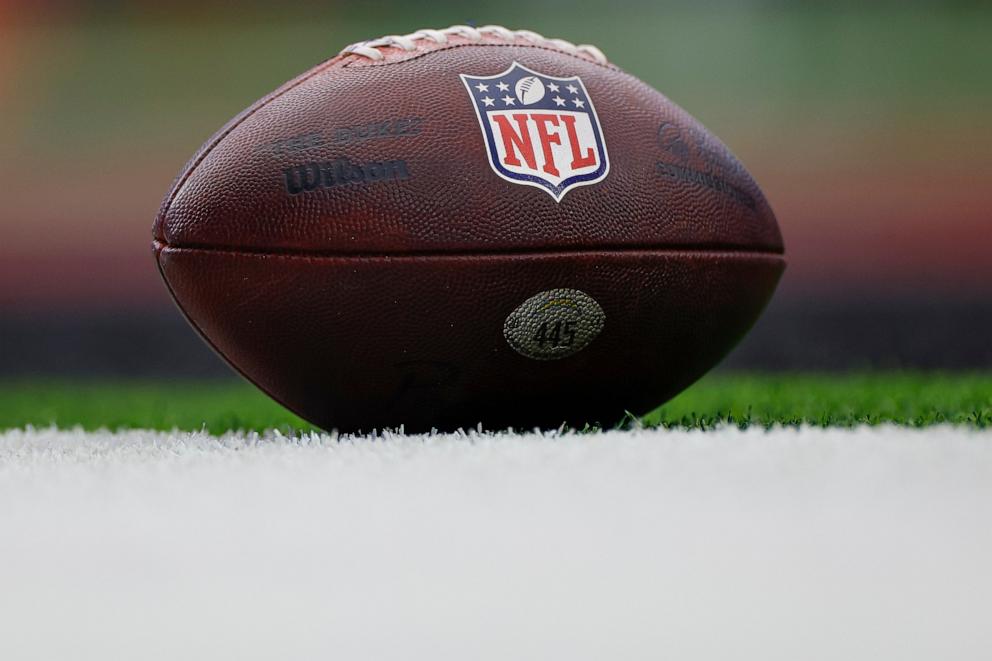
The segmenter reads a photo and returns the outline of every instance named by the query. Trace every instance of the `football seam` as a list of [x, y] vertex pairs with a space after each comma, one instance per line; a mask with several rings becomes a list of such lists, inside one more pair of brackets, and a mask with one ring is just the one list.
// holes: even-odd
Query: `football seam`
[[608, 246], [593, 248], [566, 248], [557, 250], [544, 248], [528, 248], [495, 250], [431, 251], [427, 250], [399, 252], [372, 251], [350, 253], [335, 251], [315, 251], [284, 249], [276, 250], [194, 245], [175, 245], [155, 240], [152, 249], [159, 253], [164, 251], [175, 252], [184, 251], [250, 257], [272, 258], [384, 260], [423, 259], [445, 258], [458, 259], [478, 257], [551, 257], [598, 254], [633, 254], [637, 253], [664, 254], [700, 257], [731, 257], [784, 259], [784, 251], [765, 250], [735, 246], [708, 245], [704, 246]]

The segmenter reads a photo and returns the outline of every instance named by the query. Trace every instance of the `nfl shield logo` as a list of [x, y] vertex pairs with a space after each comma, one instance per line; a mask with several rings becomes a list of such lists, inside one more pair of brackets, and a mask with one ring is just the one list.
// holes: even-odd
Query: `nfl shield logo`
[[500, 74], [484, 77], [461, 75], [475, 108], [486, 144], [490, 164], [497, 175], [511, 182], [543, 188], [558, 202], [572, 188], [595, 183], [604, 179], [609, 171], [609, 162], [600, 124], [592, 101], [579, 77], [559, 78], [539, 73], [514, 62], [510, 68]]

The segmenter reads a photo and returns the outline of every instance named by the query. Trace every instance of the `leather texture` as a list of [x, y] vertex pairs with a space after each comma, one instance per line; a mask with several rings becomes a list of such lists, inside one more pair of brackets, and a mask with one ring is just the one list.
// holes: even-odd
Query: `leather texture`
[[[347, 54], [321, 64], [253, 105], [208, 141], [181, 173], [155, 221], [153, 247], [161, 272], [180, 307], [209, 343], [243, 375], [299, 415], [329, 430], [364, 431], [402, 425], [409, 431], [483, 424], [486, 428], [611, 424], [628, 412], [643, 413], [680, 391], [719, 361], [752, 325], [771, 296], [784, 267], [782, 240], [772, 211], [754, 181], [721, 142], [663, 95], [614, 67], [546, 45], [486, 37], [481, 43], [455, 37], [447, 45], [422, 44], [413, 53], [386, 47], [381, 62]], [[504, 71], [514, 62], [553, 77], [579, 76], [595, 103], [610, 158], [610, 172], [603, 182], [570, 190], [560, 202], [538, 189], [501, 180], [491, 169], [473, 103], [458, 75], [487, 76]], [[507, 317], [530, 296], [556, 288], [580, 290], [593, 298], [606, 313], [603, 331], [583, 350], [560, 360], [537, 361], [514, 352], [502, 334]], [[318, 187], [305, 192], [289, 192], [286, 172], [303, 164], [337, 162], [373, 173], [374, 164], [403, 163], [394, 175]]]

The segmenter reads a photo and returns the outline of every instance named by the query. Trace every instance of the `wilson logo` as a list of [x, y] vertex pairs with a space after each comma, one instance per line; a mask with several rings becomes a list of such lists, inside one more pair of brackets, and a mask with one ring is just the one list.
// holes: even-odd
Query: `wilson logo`
[[332, 161], [313, 162], [287, 168], [283, 170], [286, 190], [290, 195], [294, 195], [323, 188], [329, 188], [346, 185], [363, 185], [392, 180], [402, 180], [410, 177], [406, 162], [401, 160], [360, 164], [352, 162], [346, 158], [339, 158]]

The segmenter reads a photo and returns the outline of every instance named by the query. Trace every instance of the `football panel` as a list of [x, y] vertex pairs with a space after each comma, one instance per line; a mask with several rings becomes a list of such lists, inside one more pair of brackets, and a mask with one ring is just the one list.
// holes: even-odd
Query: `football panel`
[[[488, 428], [612, 424], [627, 412], [645, 413], [686, 387], [718, 362], [750, 328], [771, 295], [785, 265], [781, 258], [764, 254], [660, 251], [580, 252], [558, 254], [345, 258], [250, 254], [157, 246], [159, 266], [175, 297], [192, 324], [233, 367], [292, 411], [324, 428], [353, 431], [402, 426], [408, 431], [472, 427], [481, 422]], [[571, 329], [573, 346], [556, 354], [554, 345], [569, 343], [568, 319], [578, 320]], [[517, 319], [533, 320], [529, 332], [518, 332]]]
[[[451, 48], [396, 62], [376, 63], [349, 56], [329, 64], [258, 106], [198, 159], [156, 224], [157, 239], [178, 246], [328, 253], [386, 253], [670, 247], [743, 249], [782, 252], [781, 238], [773, 214], [754, 181], [724, 145], [684, 111], [655, 90], [619, 70], [543, 47], [492, 44]], [[493, 169], [473, 97], [460, 76], [495, 76], [516, 63], [547, 76], [579, 78], [596, 110], [609, 167], [604, 180], [568, 190], [559, 201], [537, 186], [513, 183]], [[541, 150], [534, 146], [534, 163], [541, 164]], [[567, 143], [567, 132], [559, 127], [557, 138]]]

